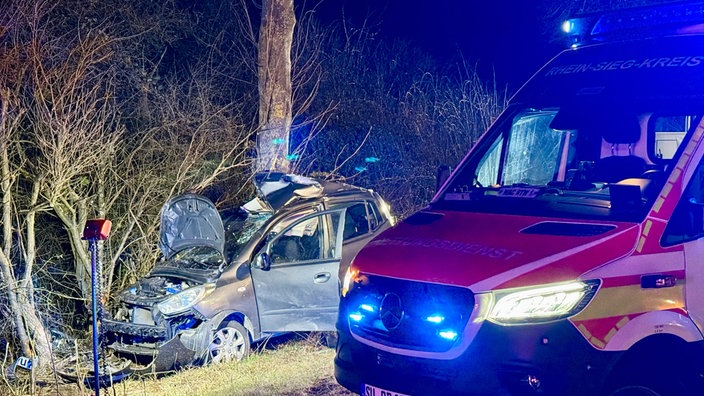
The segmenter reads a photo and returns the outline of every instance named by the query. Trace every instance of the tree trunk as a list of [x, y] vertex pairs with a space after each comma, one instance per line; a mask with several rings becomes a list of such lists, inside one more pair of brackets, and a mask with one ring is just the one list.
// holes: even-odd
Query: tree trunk
[[289, 132], [292, 120], [291, 48], [293, 39], [293, 33], [296, 20], [293, 7], [293, 0], [263, 0], [263, 4], [259, 42], [258, 64], [259, 86], [259, 129], [257, 137], [257, 144], [258, 156], [256, 163], [256, 171], [275, 171], [288, 172], [290, 163], [288, 158]]
[[[35, 360], [35, 368], [41, 372], [48, 367], [51, 355], [50, 336], [37, 314], [32, 293], [31, 273], [36, 255], [36, 250], [34, 227], [34, 214], [32, 210], [27, 216], [27, 245], [24, 253], [25, 263], [25, 273], [22, 281], [15, 275], [11, 253], [13, 249], [13, 221], [13, 184], [14, 176], [11, 170], [9, 152], [10, 128], [7, 124], [8, 120], [10, 96], [8, 90], [3, 90], [0, 94], [2, 105], [0, 109], [0, 181], [0, 188], [2, 196], [2, 249], [0, 249], [0, 279], [5, 288], [13, 323], [19, 340], [23, 355]], [[35, 192], [39, 190], [35, 186]]]

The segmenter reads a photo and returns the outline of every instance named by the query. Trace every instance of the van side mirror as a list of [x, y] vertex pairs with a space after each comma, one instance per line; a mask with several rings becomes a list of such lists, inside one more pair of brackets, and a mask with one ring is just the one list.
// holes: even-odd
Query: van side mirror
[[450, 166], [446, 165], [442, 165], [437, 168], [436, 179], [436, 187], [435, 192], [439, 191], [441, 187], [449, 177], [451, 173], [451, 169]]
[[271, 259], [268, 253], [264, 252], [256, 256], [255, 262], [254, 263], [254, 267], [260, 269], [264, 271], [266, 271], [270, 270], [271, 266]]

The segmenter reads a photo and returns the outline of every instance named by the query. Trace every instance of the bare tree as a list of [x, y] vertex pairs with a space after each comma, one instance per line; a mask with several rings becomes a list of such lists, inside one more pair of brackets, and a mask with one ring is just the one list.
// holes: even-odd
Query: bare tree
[[210, 78], [206, 70], [196, 68], [191, 71], [192, 80], [182, 82], [167, 78], [162, 88], [148, 91], [143, 110], [147, 112], [142, 120], [148, 127], [135, 134], [126, 142], [109, 187], [112, 204], [106, 208], [113, 216], [118, 233], [111, 239], [112, 246], [105, 275], [108, 289], [112, 289], [114, 271], [121, 263], [127, 267], [119, 282], [120, 287], [142, 275], [154, 265], [158, 256], [157, 235], [161, 205], [170, 197], [185, 191], [202, 192], [226, 174], [235, 178], [235, 184], [245, 184], [250, 163], [246, 153], [252, 132], [241, 118], [242, 109], [233, 103], [223, 105], [212, 101], [217, 95], [218, 88]]
[[42, 372], [47, 368], [51, 354], [50, 337], [39, 315], [35, 302], [33, 278], [37, 255], [35, 226], [37, 213], [49, 209], [39, 201], [44, 181], [43, 175], [26, 172], [33, 159], [31, 151], [20, 148], [27, 137], [29, 104], [26, 98], [27, 88], [32, 86], [34, 60], [26, 50], [40, 46], [36, 37], [28, 33], [23, 22], [28, 21], [30, 25], [35, 24], [44, 16], [41, 8], [32, 9], [14, 1], [7, 8], [2, 25], [7, 27], [0, 38], [0, 102], [0, 177], [2, 181], [2, 248], [0, 252], [0, 266], [5, 295], [10, 308], [15, 333], [18, 339], [22, 354], [34, 360], [37, 368]]
[[[101, 248], [106, 265], [104, 290], [110, 291], [117, 273], [119, 286], [150, 269], [156, 259], [156, 232], [160, 207], [172, 195], [186, 191], [202, 191], [225, 176], [245, 180], [249, 164], [245, 155], [252, 129], [245, 120], [248, 103], [224, 102], [219, 79], [224, 70], [211, 57], [190, 66], [184, 74], [162, 72], [158, 57], [147, 57], [142, 49], [155, 43], [134, 44], [131, 40], [145, 40], [150, 37], [143, 32], [126, 37], [112, 22], [114, 13], [101, 14], [103, 19], [70, 14], [56, 7], [69, 5], [71, 0], [55, 5], [39, 1], [13, 1], [2, 6], [0, 38], [0, 183], [3, 204], [0, 273], [3, 289], [2, 301], [6, 301], [22, 355], [37, 359], [36, 368], [45, 369], [51, 356], [50, 338], [40, 306], [48, 309], [50, 302], [36, 300], [37, 292], [46, 297], [43, 282], [52, 283], [60, 279], [36, 279], [37, 267], [52, 262], [67, 266], [74, 278], [60, 294], [87, 302], [90, 295], [90, 258], [81, 236], [86, 218], [107, 217], [114, 221], [112, 237]], [[49, 244], [37, 244], [37, 231], [41, 228], [60, 231]]]
[[375, 189], [392, 203], [396, 214], [407, 215], [426, 205], [435, 192], [435, 171], [439, 165], [455, 165], [506, 105], [506, 92], [492, 82], [482, 81], [473, 65], [463, 61], [447, 66], [441, 66], [425, 53], [402, 41], [382, 42], [369, 27], [344, 24], [326, 38], [321, 59], [323, 74], [317, 94], [311, 107], [313, 112], [323, 112], [331, 102], [335, 104], [324, 130], [308, 146], [309, 151], [300, 166], [328, 177], [341, 177], [351, 182]]

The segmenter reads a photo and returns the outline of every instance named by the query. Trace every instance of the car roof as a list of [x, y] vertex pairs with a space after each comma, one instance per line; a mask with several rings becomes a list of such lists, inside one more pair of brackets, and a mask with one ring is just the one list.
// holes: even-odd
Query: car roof
[[331, 199], [342, 198], [356, 195], [360, 196], [373, 196], [373, 191], [368, 189], [337, 181], [320, 180], [313, 178], [290, 174], [273, 173], [255, 178], [259, 198], [267, 204], [273, 213], [292, 206], [296, 206], [300, 203], [321, 201], [325, 199]]

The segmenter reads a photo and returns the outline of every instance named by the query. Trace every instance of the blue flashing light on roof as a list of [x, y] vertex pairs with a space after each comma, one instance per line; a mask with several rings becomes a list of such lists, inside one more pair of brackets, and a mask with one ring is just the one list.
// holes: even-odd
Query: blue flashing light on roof
[[367, 169], [366, 167], [358, 166], [354, 168], [356, 172], [361, 172], [359, 173], [366, 171]]
[[280, 145], [285, 143], [285, 139], [281, 138], [276, 138], [272, 140], [272, 143], [275, 145]]
[[562, 25], [562, 29], [567, 35], [570, 40], [573, 47], [575, 47], [585, 40], [585, 38], [588, 34], [589, 29], [591, 26], [589, 19], [584, 17], [580, 17], [578, 18], [574, 18], [564, 21]]
[[294, 154], [290, 154], [286, 155], [286, 159], [290, 161], [294, 161], [299, 159], [300, 157], [300, 155], [298, 154], [292, 153]]
[[589, 28], [589, 19], [582, 17], [575, 18], [569, 19], [563, 22], [562, 26], [562, 30], [569, 36], [582, 36], [586, 34]]
[[573, 29], [573, 25], [572, 20], [567, 20], [563, 22], [562, 27], [563, 32], [570, 34]]
[[704, 1], [697, 1], [684, 3], [668, 4], [624, 9], [606, 13], [585, 15], [565, 21], [562, 25], [562, 29], [570, 39], [573, 47], [592, 41], [600, 41], [660, 36], [669, 34], [704, 33]]
[[374, 157], [366, 157], [365, 160], [366, 163], [375, 163], [380, 161], [380, 158]]

